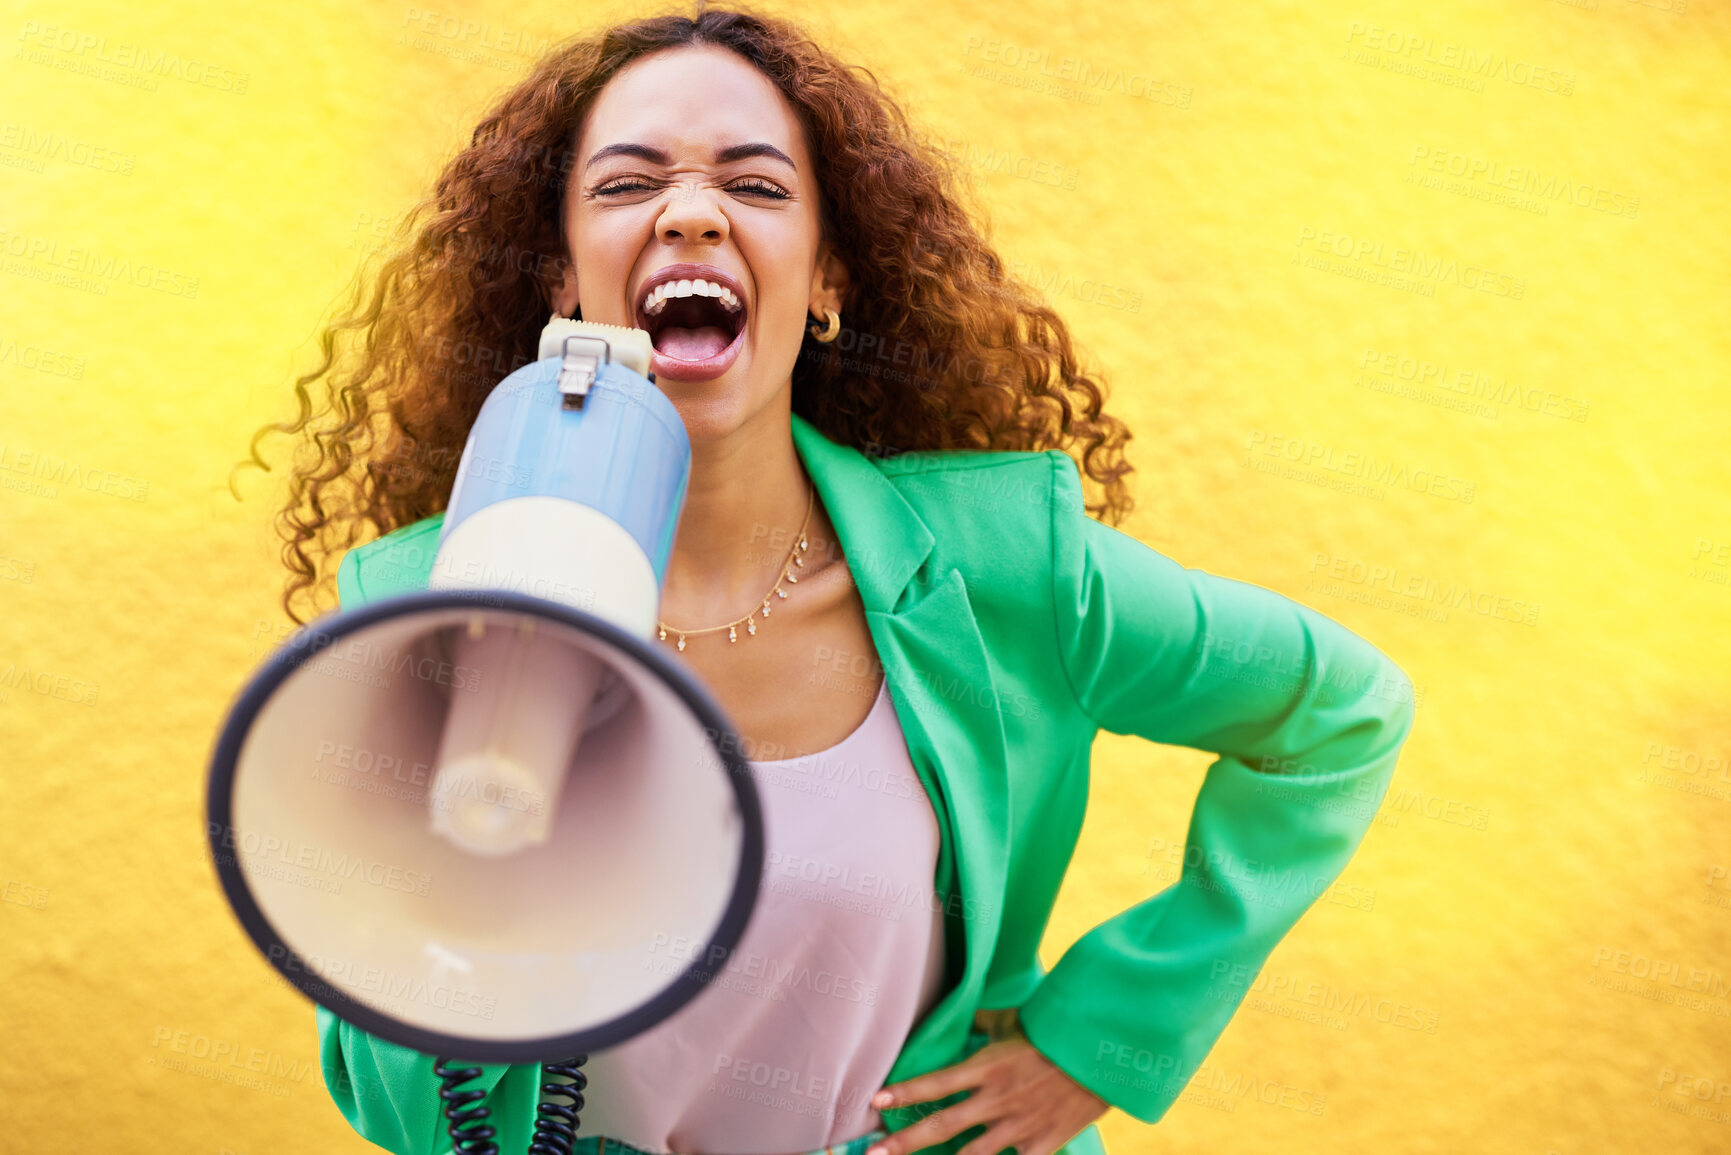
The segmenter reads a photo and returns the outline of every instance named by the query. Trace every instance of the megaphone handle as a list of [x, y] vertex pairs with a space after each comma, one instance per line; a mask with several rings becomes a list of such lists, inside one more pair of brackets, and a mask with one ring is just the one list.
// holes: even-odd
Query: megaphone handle
[[[588, 1057], [580, 1055], [570, 1059], [543, 1064], [543, 1074], [550, 1080], [541, 1086], [542, 1095], [528, 1155], [572, 1155], [587, 1078], [580, 1069]], [[492, 1112], [488, 1106], [468, 1106], [486, 1096], [481, 1090], [459, 1090], [461, 1085], [482, 1075], [480, 1067], [455, 1067], [448, 1059], [436, 1058], [433, 1069], [443, 1082], [439, 1094], [446, 1104], [445, 1113], [454, 1155], [499, 1155], [499, 1145], [492, 1140], [498, 1131], [485, 1122]], [[572, 1100], [568, 1103], [548, 1101], [547, 1096]]]

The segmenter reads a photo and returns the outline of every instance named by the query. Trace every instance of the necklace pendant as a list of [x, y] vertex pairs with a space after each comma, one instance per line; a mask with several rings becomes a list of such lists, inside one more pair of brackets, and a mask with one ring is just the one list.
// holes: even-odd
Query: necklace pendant
[[[796, 571], [804, 567], [803, 553], [810, 547], [805, 531], [810, 519], [816, 496], [816, 488], [812, 485], [808, 498], [806, 525], [802, 525], [796, 543], [783, 567], [783, 573], [770, 593], [763, 598], [760, 608], [763, 618], [769, 617], [774, 599], [786, 600], [789, 595], [781, 583], [798, 584], [798, 575]], [[748, 635], [753, 636], [757, 633], [755, 615], [747, 613], [746, 617], [727, 625], [728, 639], [731, 644], [738, 641], [738, 626], [742, 621], [746, 626]], [[674, 628], [677, 638], [676, 649], [682, 653], [686, 648], [687, 635]], [[669, 631], [663, 622], [657, 617], [657, 639], [665, 641]], [[706, 633], [723, 628], [718, 626], [703, 629], [696, 632]]]

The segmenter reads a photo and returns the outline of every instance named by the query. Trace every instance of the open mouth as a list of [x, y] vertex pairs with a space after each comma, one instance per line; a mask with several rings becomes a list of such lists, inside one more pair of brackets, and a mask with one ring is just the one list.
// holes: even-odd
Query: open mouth
[[704, 361], [719, 355], [731, 345], [743, 329], [746, 321], [746, 309], [733, 290], [715, 281], [695, 278], [664, 282], [653, 287], [639, 307], [638, 326], [649, 332], [655, 349], [665, 357], [685, 361]]

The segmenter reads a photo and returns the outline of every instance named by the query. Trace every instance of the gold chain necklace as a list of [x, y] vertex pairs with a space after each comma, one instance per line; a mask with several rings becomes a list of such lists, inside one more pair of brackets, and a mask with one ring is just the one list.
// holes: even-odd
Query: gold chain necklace
[[745, 625], [748, 634], [754, 636], [757, 631], [755, 615], [760, 614], [767, 619], [771, 611], [771, 603], [774, 598], [786, 599], [788, 595], [782, 588], [782, 583], [797, 584], [798, 578], [795, 570], [804, 566], [803, 555], [807, 548], [806, 530], [815, 502], [815, 486], [812, 485], [808, 502], [808, 508], [796, 542], [783, 566], [781, 575], [769, 593], [763, 598], [759, 608], [738, 619], [720, 626], [694, 630], [685, 630], [670, 626], [657, 618], [657, 640], [665, 640], [669, 630], [678, 635], [676, 649], [682, 652], [686, 647], [686, 638], [726, 629], [730, 643], [738, 640], [738, 626]]

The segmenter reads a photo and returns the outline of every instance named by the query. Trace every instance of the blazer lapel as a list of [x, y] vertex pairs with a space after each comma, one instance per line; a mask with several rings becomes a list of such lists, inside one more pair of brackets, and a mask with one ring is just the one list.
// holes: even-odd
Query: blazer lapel
[[963, 978], [914, 1029], [885, 1082], [891, 1083], [931, 1069], [954, 1052], [981, 992], [1003, 918], [1010, 823], [1006, 749], [1001, 713], [987, 655], [959, 569], [922, 574], [935, 541], [929, 528], [881, 471], [856, 450], [831, 442], [800, 416], [792, 416], [794, 442], [821, 496], [857, 585], [912, 762], [933, 801], [943, 836], [938, 875], [959, 880], [959, 893], [948, 900], [948, 919], [961, 922], [966, 949]]

